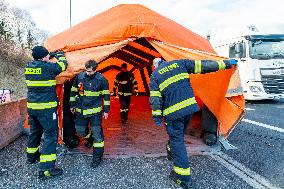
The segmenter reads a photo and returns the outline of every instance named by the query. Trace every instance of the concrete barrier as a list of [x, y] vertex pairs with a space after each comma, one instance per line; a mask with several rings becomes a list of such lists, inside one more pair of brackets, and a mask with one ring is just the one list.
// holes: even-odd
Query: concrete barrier
[[27, 111], [26, 110], [26, 99], [21, 99], [21, 100], [9, 102], [9, 103], [0, 104], [0, 149], [2, 149], [21, 135], [24, 129], [23, 127]]

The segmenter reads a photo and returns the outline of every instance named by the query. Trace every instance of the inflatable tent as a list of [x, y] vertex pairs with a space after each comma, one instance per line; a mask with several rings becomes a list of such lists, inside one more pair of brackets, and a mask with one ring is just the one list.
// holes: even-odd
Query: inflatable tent
[[[94, 59], [99, 62], [99, 72], [103, 73], [110, 83], [110, 90], [112, 90], [114, 79], [122, 63], [126, 62], [138, 82], [139, 92], [149, 95], [149, 80], [152, 70], [152, 60], [156, 57], [161, 57], [168, 61], [178, 59], [185, 58], [195, 60], [208, 59], [215, 60], [224, 59], [216, 54], [207, 40], [173, 21], [139, 4], [121, 4], [103, 12], [85, 21], [50, 38], [46, 41], [45, 46], [51, 51], [60, 49], [66, 52], [66, 57], [69, 63], [68, 69], [57, 77], [58, 86], [73, 77], [84, 69], [84, 63], [90, 59]], [[219, 134], [226, 138], [242, 117], [244, 112], [244, 100], [240, 86], [237, 69], [234, 68], [229, 70], [219, 71], [215, 73], [205, 74], [190, 75], [191, 83], [196, 95], [200, 101], [199, 105], [204, 103], [217, 118], [219, 126]], [[62, 88], [58, 88], [60, 99], [62, 102]], [[62, 127], [62, 120], [60, 124]]]

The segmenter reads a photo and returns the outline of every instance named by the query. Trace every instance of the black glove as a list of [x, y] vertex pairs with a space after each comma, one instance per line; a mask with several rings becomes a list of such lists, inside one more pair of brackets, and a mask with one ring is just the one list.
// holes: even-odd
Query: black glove
[[53, 57], [57, 58], [59, 56], [63, 56], [64, 55], [64, 51], [60, 50], [57, 50], [49, 53], [50, 57], [50, 59], [55, 58]]
[[116, 97], [117, 95], [117, 93], [115, 92], [113, 92], [113, 96]]

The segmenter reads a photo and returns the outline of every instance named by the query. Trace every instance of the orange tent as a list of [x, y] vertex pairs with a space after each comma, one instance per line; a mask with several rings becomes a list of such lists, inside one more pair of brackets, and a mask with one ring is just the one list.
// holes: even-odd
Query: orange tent
[[[149, 94], [149, 79], [152, 72], [152, 60], [156, 57], [162, 57], [168, 61], [171, 60], [184, 58], [196, 60], [205, 59], [217, 60], [222, 58], [215, 54], [213, 49], [207, 40], [173, 21], [139, 4], [121, 4], [97, 15], [81, 23], [50, 38], [46, 41], [45, 46], [51, 51], [60, 49], [66, 52], [66, 57], [69, 63], [68, 69], [57, 77], [57, 83], [61, 84], [68, 79], [73, 77], [84, 69], [84, 63], [90, 59], [94, 59], [99, 62], [99, 71], [105, 75], [109, 81], [111, 90], [116, 73], [118, 73], [120, 65], [125, 62], [127, 63], [134, 74], [137, 81], [140, 92]], [[238, 123], [244, 112], [244, 100], [241, 92], [236, 92], [240, 84], [238, 78], [238, 74], [235, 69], [231, 69], [203, 75], [191, 75], [191, 81], [195, 94], [205, 103], [218, 119], [219, 123], [219, 134], [227, 137], [234, 126]], [[225, 97], [229, 82], [231, 88], [229, 96]]]

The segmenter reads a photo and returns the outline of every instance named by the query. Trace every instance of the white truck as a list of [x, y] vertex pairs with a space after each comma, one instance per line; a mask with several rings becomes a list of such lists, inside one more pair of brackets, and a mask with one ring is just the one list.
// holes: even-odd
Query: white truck
[[277, 99], [284, 98], [284, 34], [260, 34], [255, 27], [248, 27], [248, 30], [231, 35], [233, 30], [230, 32], [211, 32], [208, 39], [216, 52], [220, 55], [226, 57], [234, 58], [238, 60], [238, 65], [241, 82], [245, 99], [248, 100], [254, 100]]

